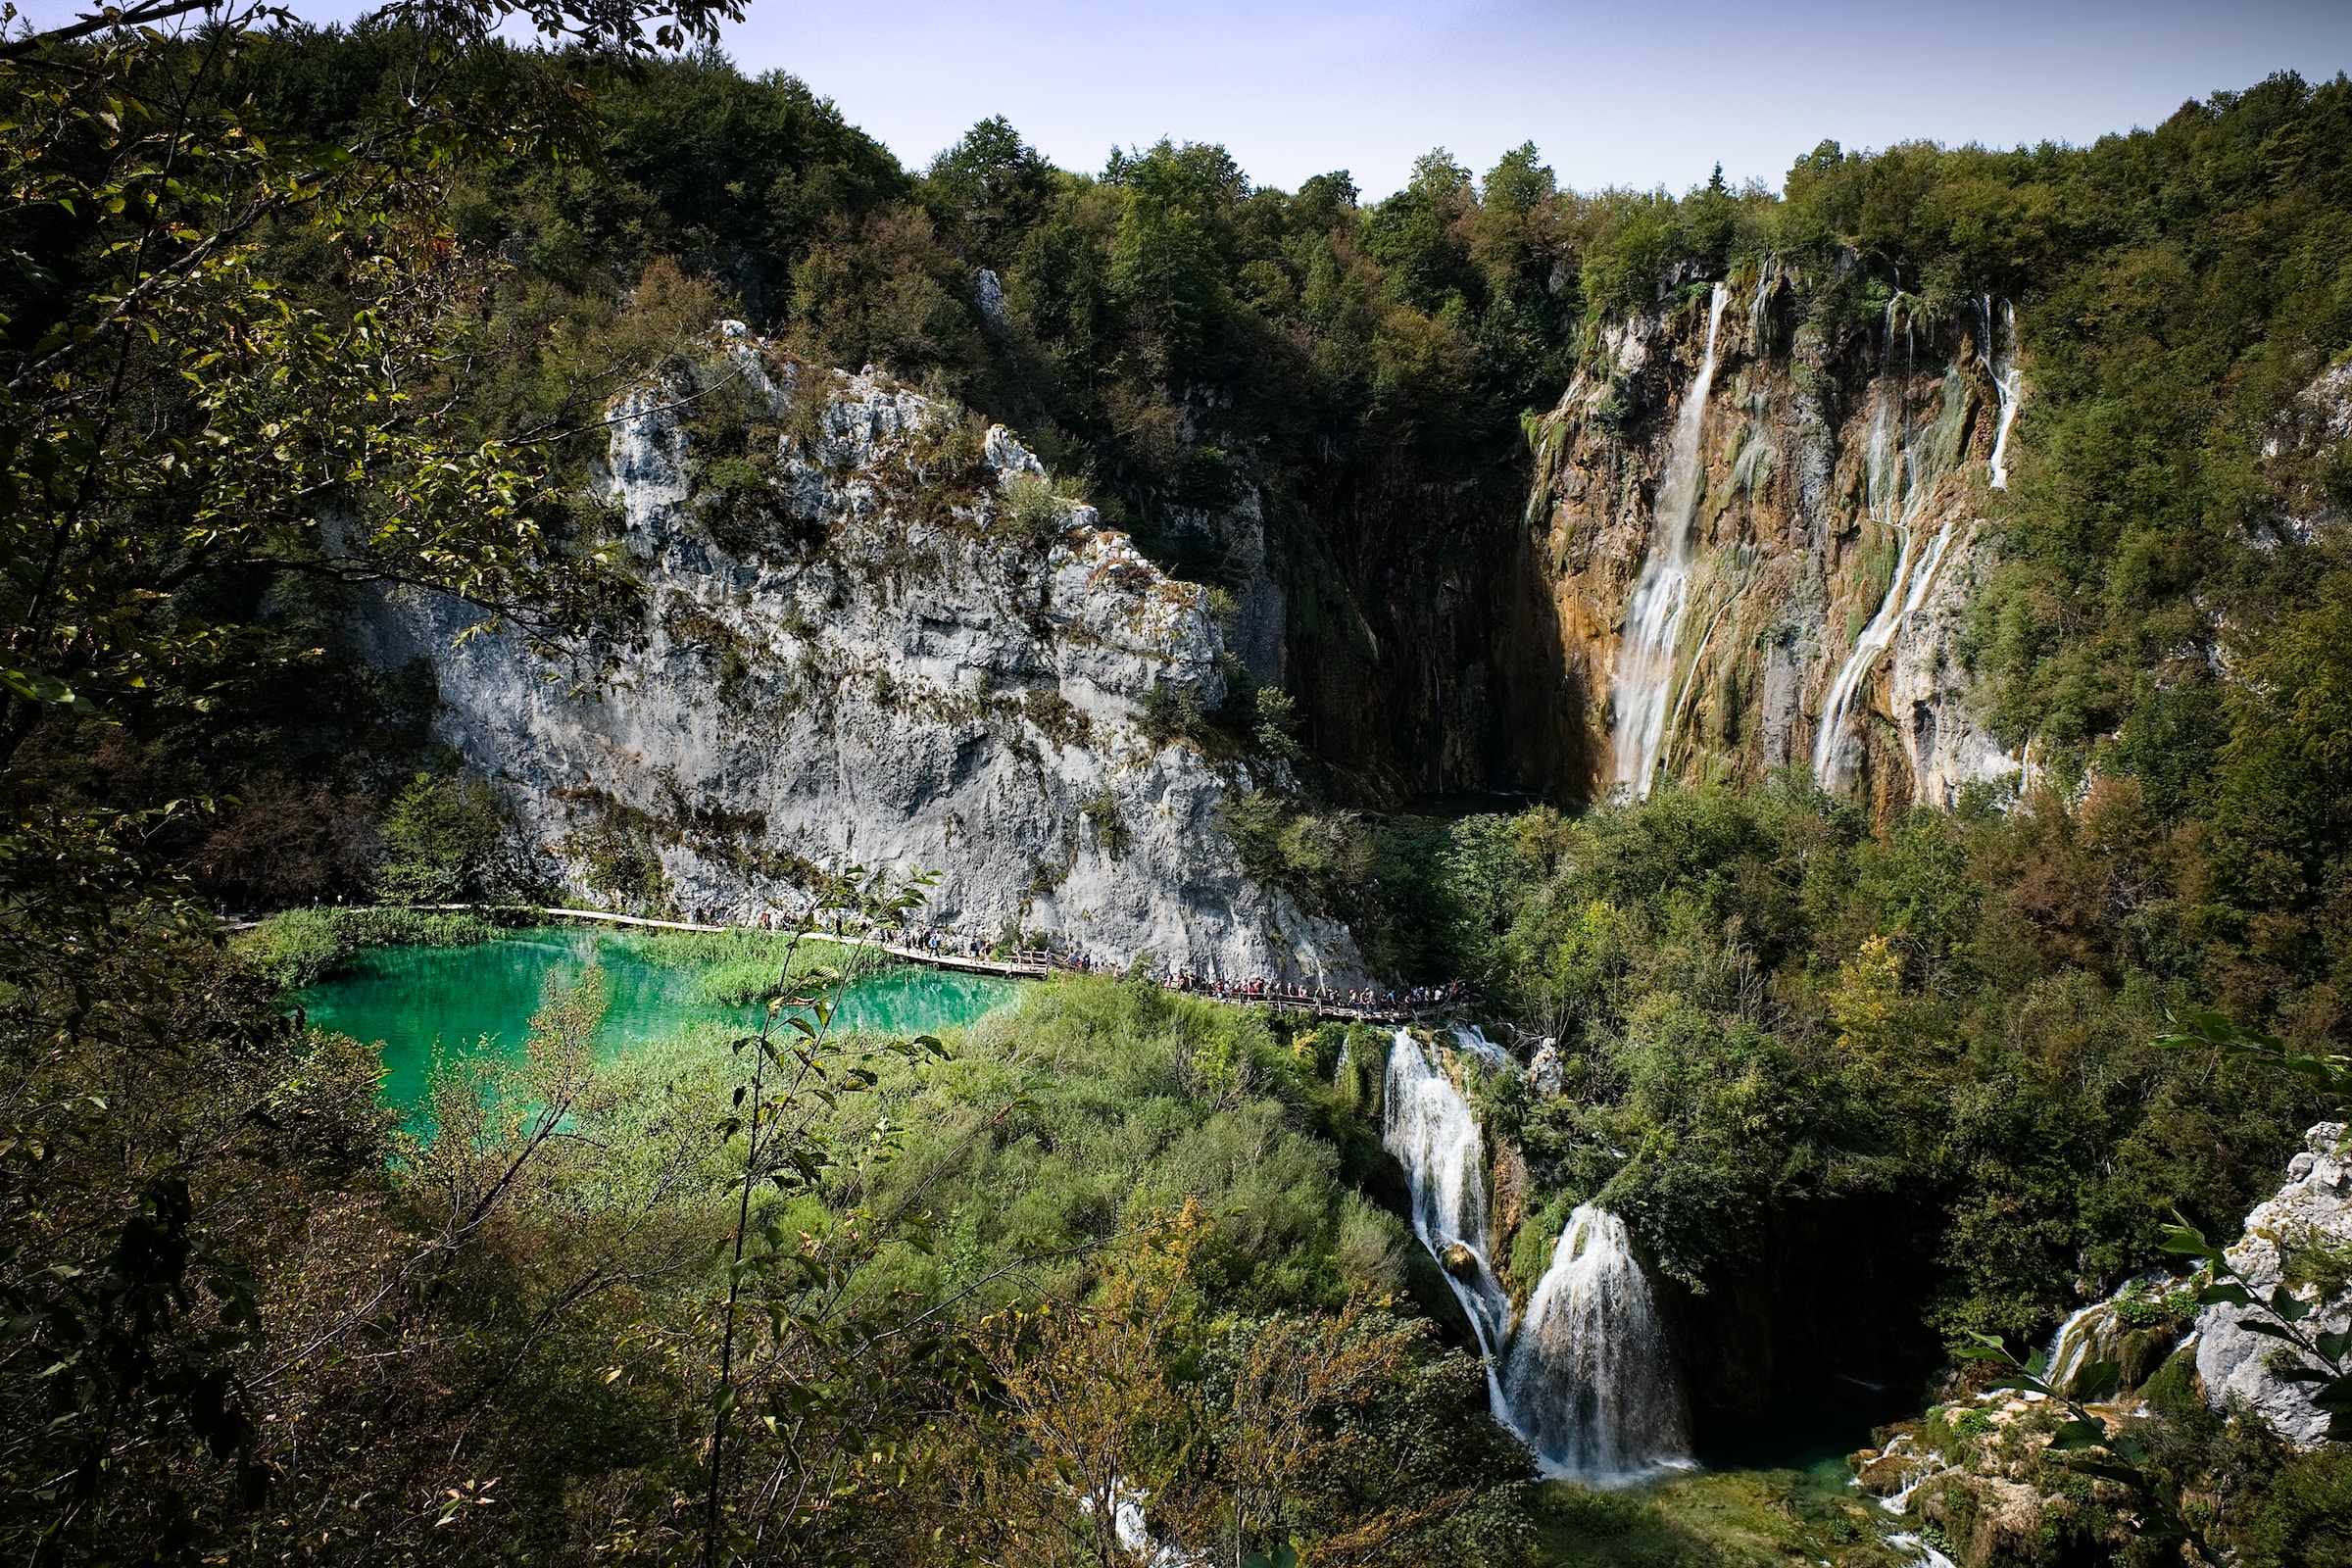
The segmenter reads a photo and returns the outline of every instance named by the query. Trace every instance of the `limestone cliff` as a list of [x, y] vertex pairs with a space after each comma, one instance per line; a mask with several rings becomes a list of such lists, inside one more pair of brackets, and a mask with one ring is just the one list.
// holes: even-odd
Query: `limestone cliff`
[[[1658, 312], [1609, 324], [1554, 411], [1534, 426], [1537, 470], [1529, 507], [1530, 546], [1553, 598], [1567, 680], [1579, 691], [1597, 754], [1594, 785], [1693, 776], [1713, 758], [1750, 778], [1778, 765], [1809, 763], [1833, 787], [1862, 789], [1881, 804], [1950, 803], [1970, 781], [2013, 779], [2021, 769], [1974, 716], [1954, 644], [1969, 594], [1990, 562], [1985, 518], [2005, 478], [2007, 436], [2024, 391], [2010, 316], [1990, 299], [1938, 320], [1914, 297], [1897, 294], [1875, 328], [1832, 332], [1798, 318], [1795, 282], [1770, 264], [1718, 286], [1688, 285]], [[1646, 752], [1638, 756], [1642, 702], [1657, 710]], [[1651, 668], [1641, 668], [1643, 634], [1655, 645]]]
[[1144, 955], [1216, 975], [1348, 976], [1356, 960], [1348, 934], [1249, 880], [1215, 820], [1220, 798], [1255, 785], [1241, 760], [1213, 761], [1164, 719], [1222, 698], [1224, 648], [1200, 588], [1168, 578], [1084, 505], [1054, 493], [1036, 459], [1006, 434], [875, 374], [844, 375], [789, 363], [731, 323], [701, 365], [617, 412], [603, 488], [646, 594], [643, 631], [607, 683], [583, 688], [505, 631], [466, 637], [467, 614], [448, 601], [405, 594], [384, 600], [370, 629], [379, 660], [431, 659], [444, 702], [438, 735], [501, 787], [528, 836], [576, 886], [592, 889], [616, 860], [648, 867], [636, 895], [689, 913], [792, 908], [815, 870], [847, 865], [940, 873], [922, 920], [971, 933], [1041, 932], [1122, 965]]
[[[2257, 1297], [2267, 1298], [2291, 1272], [2301, 1276], [2295, 1292], [2317, 1309], [2301, 1326], [2311, 1333], [2341, 1331], [2352, 1321], [2352, 1305], [2339, 1285], [2330, 1293], [2312, 1279], [2327, 1276], [2352, 1254], [2352, 1157], [2347, 1156], [2345, 1124], [2328, 1121], [2310, 1128], [2304, 1150], [2291, 1160], [2284, 1186], [2248, 1215], [2244, 1234], [2228, 1252]], [[2205, 1309], [2197, 1321], [2197, 1369], [2209, 1398], [2217, 1404], [2239, 1401], [2294, 1442], [2312, 1445], [2327, 1435], [2329, 1417], [2311, 1402], [2314, 1385], [2280, 1376], [2279, 1341], [2241, 1328], [2241, 1321], [2262, 1316], [2243, 1307], [2218, 1304]], [[2328, 1265], [2319, 1270], [2292, 1270], [2292, 1261], [2317, 1257]]]

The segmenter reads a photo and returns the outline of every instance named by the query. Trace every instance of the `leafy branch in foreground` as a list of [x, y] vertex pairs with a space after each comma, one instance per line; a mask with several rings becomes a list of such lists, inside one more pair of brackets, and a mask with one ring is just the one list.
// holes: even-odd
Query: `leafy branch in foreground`
[[2352, 1094], [2352, 1056], [2331, 1053], [2302, 1052], [2283, 1039], [2238, 1024], [2220, 1012], [2202, 1010], [2189, 1012], [2184, 1020], [2178, 1015], [2167, 1014], [2177, 1029], [2156, 1038], [2155, 1045], [2172, 1051], [2214, 1047], [2227, 1055], [2257, 1061], [2309, 1078], [2330, 1094]]
[[[1977, 1333], [1974, 1344], [1955, 1349], [1959, 1359], [1993, 1362], [2009, 1372], [1989, 1387], [2042, 1396], [2056, 1404], [2068, 1418], [2051, 1434], [2049, 1446], [2073, 1472], [2126, 1487], [2140, 1509], [2135, 1532], [2145, 1540], [2186, 1547], [2206, 1564], [2226, 1561], [2208, 1532], [2207, 1509], [2190, 1505], [2180, 1486], [2163, 1472], [2147, 1443], [2120, 1422], [2114, 1429], [2088, 1407], [2116, 1395], [2123, 1377], [2120, 1362], [2088, 1363], [2061, 1386], [2051, 1380], [2047, 1353], [2038, 1348], [2021, 1364], [1997, 1337]], [[2270, 1370], [2286, 1382], [2315, 1385], [2310, 1401], [2330, 1416], [2329, 1442], [2352, 1441], [2352, 1372], [2344, 1360], [2352, 1346], [2352, 1331], [2318, 1331], [2308, 1326], [2318, 1309], [2282, 1282], [2263, 1298], [2226, 1252], [2178, 1212], [2163, 1236], [2167, 1252], [2198, 1259], [2203, 1282], [2194, 1298], [2200, 1307], [2234, 1306], [2250, 1309], [2235, 1321], [2239, 1330], [2282, 1343], [2288, 1348], [2274, 1359]]]
[[2301, 1298], [2283, 1280], [2265, 1298], [2256, 1295], [2251, 1281], [2231, 1263], [2225, 1249], [2215, 1245], [2184, 1218], [2176, 1214], [2176, 1225], [2167, 1229], [2164, 1245], [2169, 1252], [2199, 1258], [2209, 1280], [2197, 1297], [2199, 1306], [2233, 1305], [2252, 1308], [2257, 1314], [2236, 1319], [2239, 1330], [2281, 1342], [2290, 1349], [2275, 1355], [2269, 1369], [2286, 1382], [2315, 1385], [2309, 1401], [2330, 1416], [2328, 1439], [2333, 1442], [2352, 1442], [2352, 1369], [2346, 1368], [2346, 1352], [2352, 1349], [2352, 1331], [2316, 1331], [2307, 1326], [2320, 1307]]
[[[878, 947], [848, 945], [844, 961], [795, 970], [801, 945], [828, 925], [852, 931], [893, 928], [923, 901], [927, 875], [893, 888], [883, 875], [856, 866], [826, 886], [798, 919], [757, 1033], [730, 1043], [738, 1058], [750, 1053], [751, 1075], [733, 1089], [730, 1111], [717, 1128], [722, 1140], [742, 1147], [719, 1324], [719, 1356], [711, 1397], [702, 1554], [706, 1566], [757, 1553], [764, 1515], [772, 1510], [800, 1529], [814, 1523], [810, 1510], [834, 1506], [844, 1494], [839, 1471], [847, 1452], [839, 1442], [807, 1449], [797, 1440], [817, 1405], [856, 1391], [858, 1381], [835, 1362], [822, 1380], [795, 1379], [788, 1364], [794, 1343], [822, 1339], [841, 1327], [831, 1320], [858, 1270], [909, 1216], [861, 1208], [813, 1229], [793, 1212], [796, 1201], [816, 1198], [839, 1161], [830, 1125], [843, 1095], [870, 1091], [879, 1080], [860, 1053], [842, 1048], [834, 1029], [849, 987], [877, 961]], [[748, 1387], [768, 1392], [760, 1423], [782, 1444], [774, 1473], [755, 1479], [751, 1498], [730, 1497], [726, 1489], [731, 1420]], [[768, 1332], [738, 1360], [747, 1292], [757, 1285]], [[925, 1034], [882, 1048], [910, 1059], [946, 1055], [940, 1040]], [[885, 1159], [896, 1148], [886, 1119], [868, 1152]], [[872, 1451], [860, 1432], [856, 1455]]]

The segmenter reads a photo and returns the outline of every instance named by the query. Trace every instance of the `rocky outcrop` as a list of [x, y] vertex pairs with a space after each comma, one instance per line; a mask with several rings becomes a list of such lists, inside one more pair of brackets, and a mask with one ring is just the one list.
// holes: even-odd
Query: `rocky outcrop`
[[1200, 587], [1169, 579], [1085, 505], [1054, 493], [1037, 460], [1008, 435], [872, 372], [849, 376], [789, 363], [731, 324], [698, 370], [618, 412], [604, 488], [647, 598], [643, 635], [603, 684], [580, 686], [511, 633], [481, 628], [450, 601], [397, 593], [381, 603], [370, 631], [379, 660], [431, 659], [444, 702], [437, 734], [503, 788], [526, 833], [575, 884], [694, 913], [793, 909], [817, 872], [852, 865], [940, 876], [918, 920], [971, 933], [1039, 932], [1120, 965], [1145, 956], [1213, 975], [1351, 976], [1355, 953], [1347, 933], [1249, 880], [1216, 820], [1221, 798], [1256, 787], [1243, 761], [1208, 758], [1181, 720], [1223, 698], [1225, 649]]
[[[2344, 1266], [2352, 1261], [2352, 1150], [2347, 1150], [2345, 1124], [2326, 1121], [2309, 1129], [2304, 1150], [2291, 1160], [2285, 1185], [2248, 1215], [2244, 1235], [2227, 1253], [2257, 1296], [2266, 1298], [2290, 1273], [2302, 1277], [2295, 1294], [2319, 1309], [2300, 1326], [2312, 1333], [2340, 1331], [2352, 1324], [2352, 1291], [2326, 1292], [2313, 1279], [2341, 1279]], [[2241, 1320], [2262, 1315], [2242, 1307], [2220, 1304], [2206, 1308], [2198, 1320], [2197, 1368], [2209, 1399], [2218, 1404], [2240, 1402], [2293, 1442], [2315, 1444], [2326, 1435], [2329, 1418], [2308, 1398], [2315, 1386], [2279, 1376], [2280, 1341], [2240, 1328]], [[2315, 1258], [2328, 1266], [2308, 1267]]]
[[[1896, 294], [1874, 330], [1828, 328], [1798, 318], [1798, 280], [1770, 265], [1725, 283], [1690, 510], [1691, 563], [1674, 634], [1664, 737], [1652, 778], [1696, 776], [1711, 758], [1751, 779], [1779, 765], [1809, 764], [1834, 787], [1861, 789], [1883, 805], [1949, 804], [1973, 782], [2013, 780], [2021, 769], [1975, 714], [1957, 642], [1969, 596], [1989, 564], [1987, 517], [1997, 498], [1994, 469], [2022, 391], [2008, 313], [1990, 299], [1939, 319], [1913, 296]], [[1679, 409], [1709, 345], [1709, 285], [1686, 287], [1663, 309], [1609, 325], [1554, 411], [1536, 426], [1537, 461], [1527, 521], [1550, 584], [1567, 680], [1587, 695], [1604, 781], [1630, 600], [1658, 539], [1655, 523]]]

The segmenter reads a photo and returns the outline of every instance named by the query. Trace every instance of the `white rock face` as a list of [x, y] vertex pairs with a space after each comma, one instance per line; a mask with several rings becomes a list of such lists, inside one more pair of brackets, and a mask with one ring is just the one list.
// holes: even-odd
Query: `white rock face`
[[[756, 509], [718, 516], [686, 413], [647, 402], [626, 409], [611, 439], [609, 492], [647, 592], [646, 635], [604, 691], [582, 691], [510, 633], [457, 639], [474, 617], [453, 602], [412, 594], [387, 597], [369, 629], [379, 661], [432, 660], [445, 705], [437, 735], [502, 787], [526, 831], [578, 879], [584, 835], [629, 833], [659, 856], [676, 908], [737, 917], [797, 908], [810, 867], [940, 873], [918, 922], [990, 935], [1011, 926], [1054, 934], [1118, 965], [1147, 955], [1213, 976], [1355, 977], [1357, 956], [1347, 931], [1250, 881], [1213, 815], [1226, 790], [1253, 787], [1240, 763], [1215, 768], [1187, 742], [1153, 742], [1139, 721], [1153, 688], [1211, 710], [1222, 697], [1221, 645], [1199, 587], [1168, 579], [1089, 508], [1052, 497], [1037, 459], [999, 426], [975, 442], [958, 413], [873, 375], [838, 376], [777, 362], [755, 340], [729, 335], [719, 349], [776, 422], [754, 428]], [[793, 405], [823, 397], [814, 419]]]
[[[2308, 1130], [2306, 1151], [2291, 1160], [2286, 1185], [2248, 1215], [2245, 1234], [2227, 1253], [2259, 1297], [2267, 1297], [2279, 1284], [2284, 1256], [2316, 1245], [2342, 1248], [2352, 1244], [2352, 1160], [2344, 1148], [2345, 1124], [2326, 1121]], [[2209, 1399], [2217, 1405], [2239, 1399], [2288, 1439], [2308, 1446], [2326, 1435], [2329, 1418], [2307, 1397], [2312, 1386], [2282, 1380], [2267, 1365], [2274, 1353], [2286, 1348], [2281, 1342], [2240, 1329], [2240, 1319], [2261, 1314], [2222, 1303], [2205, 1309], [2198, 1320], [2197, 1367]], [[2352, 1299], [2313, 1303], [2323, 1308], [2299, 1326], [2313, 1333], [2342, 1330], [2352, 1318]], [[2301, 1294], [2309, 1300], [2317, 1294], [2307, 1286]]]
[[1919, 608], [1901, 623], [1886, 656], [1886, 703], [1911, 768], [1914, 802], [1949, 809], [1971, 783], [2017, 788], [2023, 780], [2024, 759], [2003, 749], [1977, 720], [1971, 701], [1971, 681], [1955, 651], [1974, 592], [1994, 562], [1981, 523], [1964, 519], [1953, 524], [1961, 531]]

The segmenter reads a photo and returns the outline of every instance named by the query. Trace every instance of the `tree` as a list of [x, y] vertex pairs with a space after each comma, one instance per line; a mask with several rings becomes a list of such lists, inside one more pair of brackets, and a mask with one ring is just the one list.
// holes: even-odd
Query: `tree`
[[381, 826], [387, 857], [379, 878], [380, 896], [393, 903], [441, 903], [469, 901], [499, 894], [496, 860], [507, 831], [487, 783], [449, 778], [417, 776], [395, 800]]
[[105, 720], [133, 701], [207, 712], [206, 670], [223, 656], [299, 659], [260, 628], [206, 617], [200, 588], [272, 573], [448, 592], [548, 643], [575, 647], [624, 622], [631, 595], [604, 541], [562, 500], [551, 458], [568, 426], [492, 433], [470, 418], [462, 394], [479, 307], [500, 264], [450, 225], [452, 171], [485, 146], [522, 157], [560, 154], [582, 124], [569, 83], [490, 41], [509, 16], [613, 57], [710, 39], [736, 0], [421, 0], [381, 14], [406, 50], [406, 75], [336, 141], [310, 140], [260, 121], [235, 71], [277, 9], [196, 0], [147, 0], [0, 42], [0, 1280], [3, 1530], [13, 1556], [49, 1563], [101, 1540], [115, 1555], [177, 1559], [242, 1519], [274, 1479], [250, 1403], [262, 1335], [249, 1268], [288, 1250], [284, 1233], [326, 1187], [381, 1180], [386, 1142], [368, 1053], [297, 1036], [259, 978], [227, 959], [154, 841], [194, 808], [104, 811], [47, 793], [23, 764], [27, 742], [48, 723]]

